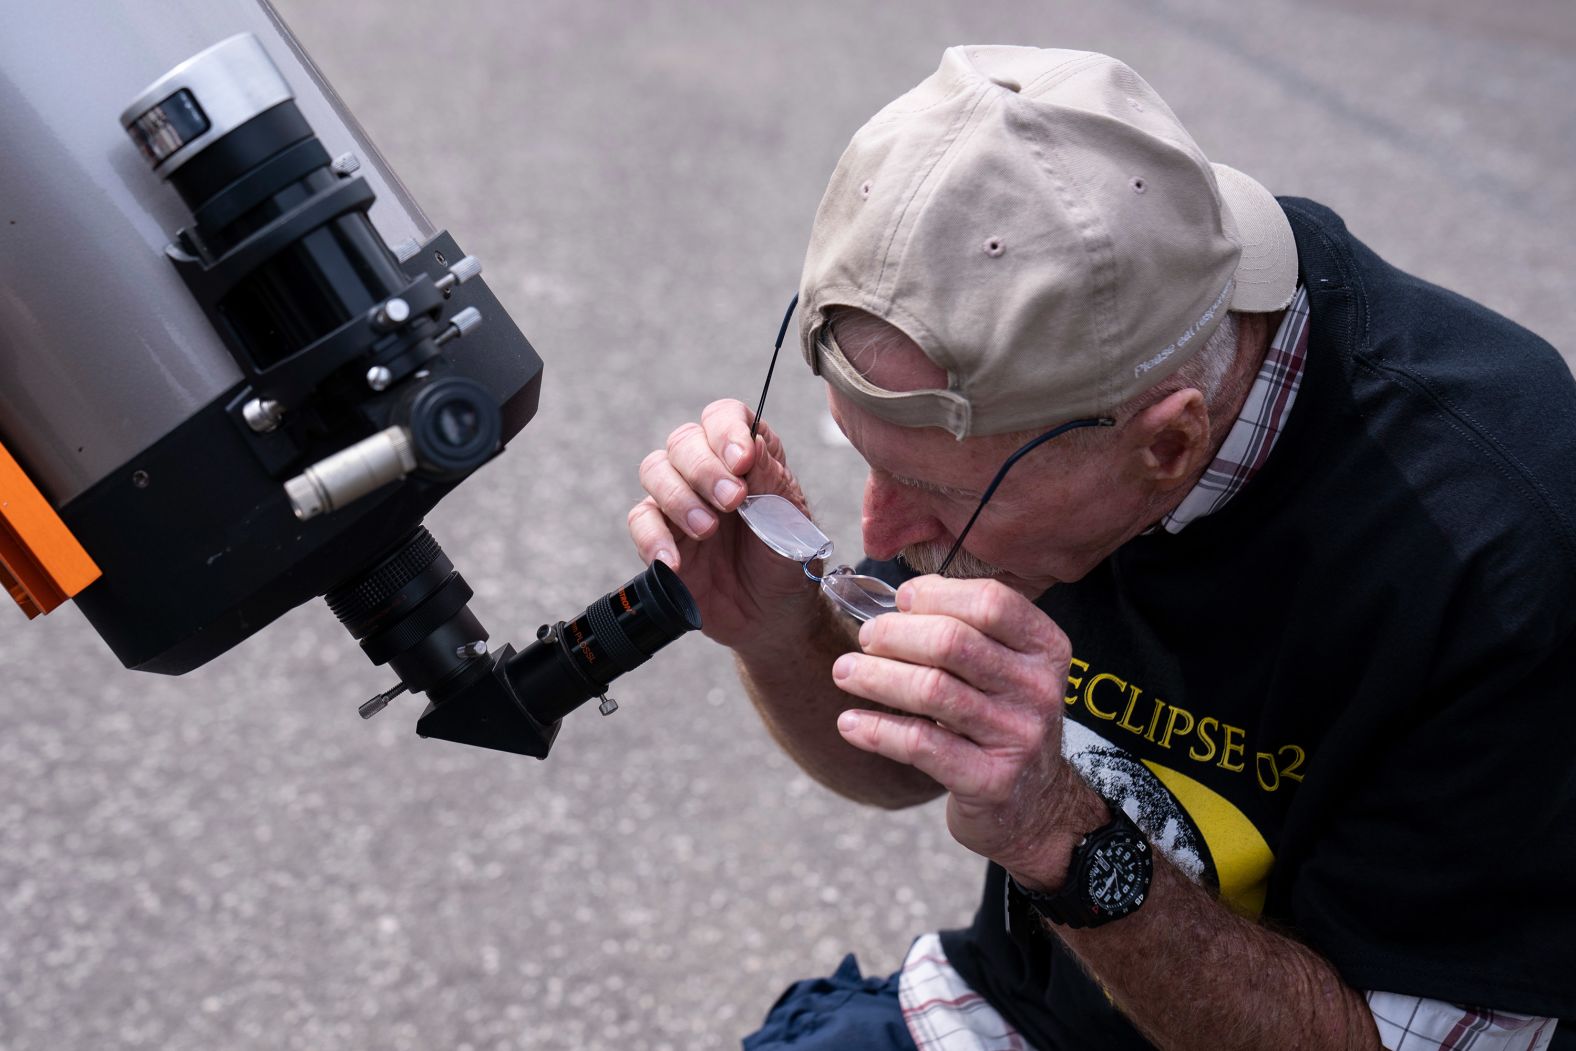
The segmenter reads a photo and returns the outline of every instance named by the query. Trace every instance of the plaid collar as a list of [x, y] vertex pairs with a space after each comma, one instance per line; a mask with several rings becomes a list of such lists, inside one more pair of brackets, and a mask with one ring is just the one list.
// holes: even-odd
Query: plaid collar
[[1181, 503], [1161, 520], [1160, 527], [1174, 535], [1194, 521], [1220, 509], [1249, 482], [1266, 461], [1283, 428], [1297, 394], [1304, 367], [1307, 342], [1308, 304], [1306, 289], [1299, 287], [1290, 303], [1238, 417], [1212, 463]]

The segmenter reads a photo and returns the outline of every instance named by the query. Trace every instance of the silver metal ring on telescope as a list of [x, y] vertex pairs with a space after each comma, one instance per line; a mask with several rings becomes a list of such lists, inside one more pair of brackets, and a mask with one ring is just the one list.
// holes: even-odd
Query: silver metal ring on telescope
[[265, 111], [294, 97], [291, 89], [257, 37], [247, 32], [225, 39], [181, 63], [147, 89], [120, 115], [120, 122], [137, 143], [159, 177], [167, 178], [210, 144]]

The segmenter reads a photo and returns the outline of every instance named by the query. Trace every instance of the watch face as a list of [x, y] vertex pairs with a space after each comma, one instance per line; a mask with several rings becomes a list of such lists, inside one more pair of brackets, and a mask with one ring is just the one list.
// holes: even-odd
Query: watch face
[[1148, 844], [1140, 837], [1121, 833], [1099, 844], [1089, 855], [1084, 872], [1084, 899], [1092, 913], [1113, 918], [1126, 915], [1141, 905], [1149, 887], [1152, 870], [1152, 861]]

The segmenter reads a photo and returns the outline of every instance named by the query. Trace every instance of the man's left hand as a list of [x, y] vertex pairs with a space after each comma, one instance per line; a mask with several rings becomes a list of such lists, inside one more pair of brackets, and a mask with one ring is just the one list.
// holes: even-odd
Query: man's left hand
[[898, 592], [898, 612], [865, 623], [858, 636], [863, 652], [842, 655], [834, 666], [834, 680], [843, 691], [906, 714], [852, 709], [839, 717], [839, 729], [849, 744], [916, 767], [949, 790], [948, 823], [952, 835], [966, 847], [1001, 864], [1024, 882], [1048, 888], [1062, 879], [1072, 847], [1085, 832], [1072, 812], [1087, 789], [1061, 756], [1063, 692], [1072, 652], [1068, 638], [1039, 608], [1005, 585], [992, 580], [957, 580], [930, 575], [906, 582]]

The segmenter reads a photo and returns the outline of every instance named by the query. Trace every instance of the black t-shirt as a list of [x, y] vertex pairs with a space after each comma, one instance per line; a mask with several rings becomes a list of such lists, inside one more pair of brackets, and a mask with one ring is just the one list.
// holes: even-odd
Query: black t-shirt
[[[1095, 789], [1130, 810], [1162, 852], [1242, 912], [1269, 921], [1325, 955], [1350, 986], [1562, 1019], [1554, 1047], [1576, 1046], [1576, 390], [1562, 359], [1540, 339], [1476, 304], [1393, 269], [1349, 235], [1336, 215], [1311, 202], [1285, 198], [1310, 299], [1310, 338], [1303, 384], [1285, 429], [1261, 473], [1225, 507], [1175, 535], [1154, 532], [1131, 541], [1082, 581], [1053, 588], [1038, 603], [1070, 636], [1076, 656], [1066, 688], [1066, 751]], [[973, 928], [942, 935], [952, 965], [1039, 1048], [1149, 1048], [1057, 940], [1025, 914], [1008, 926], [1004, 874], [992, 864]]]

